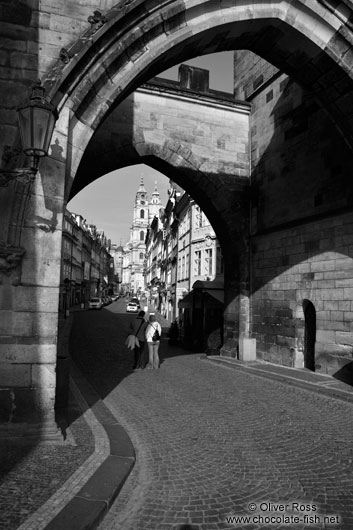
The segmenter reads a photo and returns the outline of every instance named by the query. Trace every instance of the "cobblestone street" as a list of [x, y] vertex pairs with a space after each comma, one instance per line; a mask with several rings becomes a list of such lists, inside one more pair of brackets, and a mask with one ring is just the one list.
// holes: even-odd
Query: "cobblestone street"
[[[160, 370], [132, 372], [132, 356], [123, 345], [130, 316], [110, 311], [76, 313], [72, 341], [73, 355], [81, 369], [129, 434], [136, 451], [136, 464], [121, 493], [98, 530], [165, 530], [169, 529], [210, 530], [233, 528], [330, 528], [349, 529], [353, 527], [353, 490], [352, 405], [317, 394], [229, 369], [174, 347], [168, 347], [166, 338], [160, 347], [163, 360]], [[256, 516], [248, 522], [226, 521], [231, 515]], [[287, 505], [284, 510], [274, 508], [268, 503]], [[277, 516], [271, 521], [267, 518]]]

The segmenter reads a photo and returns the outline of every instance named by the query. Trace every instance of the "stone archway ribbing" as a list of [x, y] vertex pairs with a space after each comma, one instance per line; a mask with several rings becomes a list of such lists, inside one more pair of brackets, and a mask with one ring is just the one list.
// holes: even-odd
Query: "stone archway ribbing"
[[105, 15], [106, 22], [97, 32], [84, 34], [69, 50], [70, 61], [63, 69], [58, 66], [44, 80], [60, 110], [66, 107], [70, 109], [70, 142], [72, 149], [71, 177], [74, 176], [81, 155], [93, 132], [107, 113], [133, 89], [156, 73], [185, 58], [226, 49], [247, 48], [262, 56], [293, 77], [298, 82], [311, 89], [333, 118], [350, 143], [352, 111], [347, 96], [351, 90], [351, 79], [350, 8], [344, 4], [337, 6], [312, 2], [244, 4], [240, 6], [225, 0], [197, 1], [167, 1], [161, 2], [136, 0], [135, 2], [120, 2]]

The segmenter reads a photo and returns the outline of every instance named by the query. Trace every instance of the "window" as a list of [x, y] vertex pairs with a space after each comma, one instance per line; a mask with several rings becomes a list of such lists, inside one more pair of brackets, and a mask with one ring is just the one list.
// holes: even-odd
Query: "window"
[[213, 258], [213, 254], [212, 249], [206, 249], [205, 252], [205, 274], [208, 275], [212, 275], [213, 271], [213, 266], [212, 262]]
[[140, 234], [140, 240], [143, 241], [144, 241], [144, 231], [141, 231]]
[[144, 218], [145, 214], [145, 212], [142, 208], [140, 212], [140, 218]]
[[182, 278], [185, 278], [185, 256], [183, 256], [182, 259]]
[[224, 273], [224, 266], [222, 253], [221, 248], [220, 246], [217, 246], [216, 253], [216, 274], [219, 275]]
[[64, 250], [67, 254], [71, 254], [72, 246], [71, 242], [65, 239], [64, 240]]
[[195, 252], [194, 271], [195, 275], [201, 275], [201, 251], [195, 251]]
[[195, 219], [195, 228], [201, 228], [202, 226], [202, 212], [199, 206], [196, 206]]
[[139, 258], [141, 262], [144, 258], [144, 253], [141, 252], [139, 255]]
[[67, 279], [65, 278], [71, 279], [71, 266], [68, 264], [64, 264], [63, 269], [63, 275], [65, 279]]

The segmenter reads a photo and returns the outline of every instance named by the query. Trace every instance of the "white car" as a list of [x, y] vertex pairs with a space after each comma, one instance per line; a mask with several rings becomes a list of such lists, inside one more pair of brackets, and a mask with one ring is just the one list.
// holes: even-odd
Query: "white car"
[[140, 306], [137, 303], [133, 302], [129, 302], [126, 307], [126, 312], [130, 312], [137, 313], [139, 309]]
[[103, 303], [102, 299], [98, 297], [94, 297], [89, 300], [88, 307], [90, 309], [100, 309], [103, 307]]

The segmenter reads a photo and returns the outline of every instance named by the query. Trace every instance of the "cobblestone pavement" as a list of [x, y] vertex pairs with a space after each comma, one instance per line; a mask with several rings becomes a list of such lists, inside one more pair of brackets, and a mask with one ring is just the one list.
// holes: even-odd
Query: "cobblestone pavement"
[[[79, 406], [76, 399], [70, 390], [68, 410], [64, 414], [60, 414], [57, 419], [63, 429], [69, 426], [64, 439], [59, 434], [53, 439], [41, 440], [34, 435], [31, 439], [15, 438], [0, 438], [0, 530], [14, 530], [18, 528], [44, 504], [71, 477], [73, 472], [80, 468], [94, 452], [95, 445], [91, 429], [84, 416], [83, 411]], [[66, 323], [63, 319], [59, 321], [59, 331], [65, 327]], [[39, 526], [34, 522], [36, 530]]]
[[[76, 406], [71, 395], [71, 406], [70, 433], [65, 442], [39, 441], [35, 440], [31, 443], [24, 444], [22, 440], [0, 440], [0, 530], [15, 530], [42, 506], [71, 476], [74, 471], [84, 464], [94, 450], [94, 443], [91, 431], [81, 411], [75, 414]], [[38, 530], [38, 524], [33, 527]]]
[[[213, 530], [235, 528], [264, 529], [320, 528], [348, 530], [353, 528], [353, 405], [201, 360], [198, 354], [187, 354], [177, 348], [168, 348], [164, 339], [161, 346], [163, 361], [160, 370], [132, 372], [132, 356], [123, 345], [130, 316], [114, 314], [113, 310], [96, 313], [78, 313], [75, 317], [75, 331], [72, 344], [76, 360], [105, 403], [127, 431], [135, 447], [137, 458], [136, 465], [112, 508], [101, 524], [98, 530]], [[226, 521], [230, 515], [256, 516], [248, 522]]]

